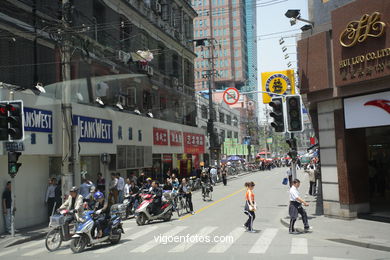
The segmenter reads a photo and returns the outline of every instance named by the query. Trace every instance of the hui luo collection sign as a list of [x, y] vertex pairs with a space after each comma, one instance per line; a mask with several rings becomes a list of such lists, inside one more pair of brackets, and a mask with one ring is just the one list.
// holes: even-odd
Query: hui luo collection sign
[[112, 121], [110, 120], [96, 118], [74, 115], [73, 118], [73, 125], [77, 125], [78, 129], [79, 141], [82, 142], [108, 143], [113, 143], [112, 132]]
[[52, 133], [53, 131], [53, 120], [52, 111], [37, 109], [26, 107], [24, 107], [24, 130], [26, 131], [39, 132], [47, 132]]

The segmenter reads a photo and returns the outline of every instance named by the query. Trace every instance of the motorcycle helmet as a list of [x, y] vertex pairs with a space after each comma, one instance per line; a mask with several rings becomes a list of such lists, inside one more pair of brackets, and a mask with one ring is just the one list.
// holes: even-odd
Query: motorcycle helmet
[[70, 190], [70, 192], [76, 192], [77, 194], [78, 190], [78, 187], [77, 186], [73, 186]]
[[94, 194], [94, 199], [97, 200], [103, 198], [104, 196], [102, 192], [99, 191]]

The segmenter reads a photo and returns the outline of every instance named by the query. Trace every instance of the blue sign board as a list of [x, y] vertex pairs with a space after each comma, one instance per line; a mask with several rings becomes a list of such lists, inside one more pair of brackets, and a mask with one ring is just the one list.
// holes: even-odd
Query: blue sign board
[[73, 115], [73, 124], [78, 126], [79, 141], [82, 142], [108, 143], [113, 143], [112, 130], [112, 121], [110, 120], [94, 118], [76, 115]]
[[26, 107], [24, 107], [24, 130], [26, 131], [41, 132], [47, 132], [52, 133], [53, 131], [53, 120], [52, 111], [37, 109]]

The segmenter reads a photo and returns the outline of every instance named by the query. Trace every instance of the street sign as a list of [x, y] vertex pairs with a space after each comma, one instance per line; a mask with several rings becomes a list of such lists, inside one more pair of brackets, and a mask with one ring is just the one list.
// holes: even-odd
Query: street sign
[[[286, 70], [282, 71], [264, 72], [260, 75], [262, 76], [262, 80], [263, 100], [263, 104], [267, 104], [271, 102], [272, 97], [279, 95], [295, 94], [295, 85], [294, 70]], [[275, 94], [269, 94], [273, 92]]]
[[223, 99], [225, 103], [229, 105], [233, 105], [237, 103], [239, 101], [240, 95], [239, 91], [235, 88], [229, 88], [225, 90], [223, 94]]
[[5, 149], [7, 152], [18, 151], [24, 151], [24, 143], [22, 142], [7, 142], [3, 143], [5, 144]]
[[269, 144], [272, 144], [273, 142], [273, 141], [272, 137], [267, 137], [266, 141], [268, 145]]

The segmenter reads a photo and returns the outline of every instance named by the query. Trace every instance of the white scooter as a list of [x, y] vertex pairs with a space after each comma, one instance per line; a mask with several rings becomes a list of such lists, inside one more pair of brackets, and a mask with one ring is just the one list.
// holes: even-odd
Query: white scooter
[[149, 211], [149, 207], [152, 203], [154, 199], [153, 195], [151, 194], [143, 194], [139, 196], [141, 196], [142, 200], [141, 204], [138, 207], [135, 212], [136, 214], [136, 221], [138, 225], [143, 225], [150, 222], [154, 220], [157, 220], [170, 221], [170, 220], [172, 216], [173, 207], [171, 202], [169, 201], [163, 201], [162, 205], [157, 215], [152, 215]]

